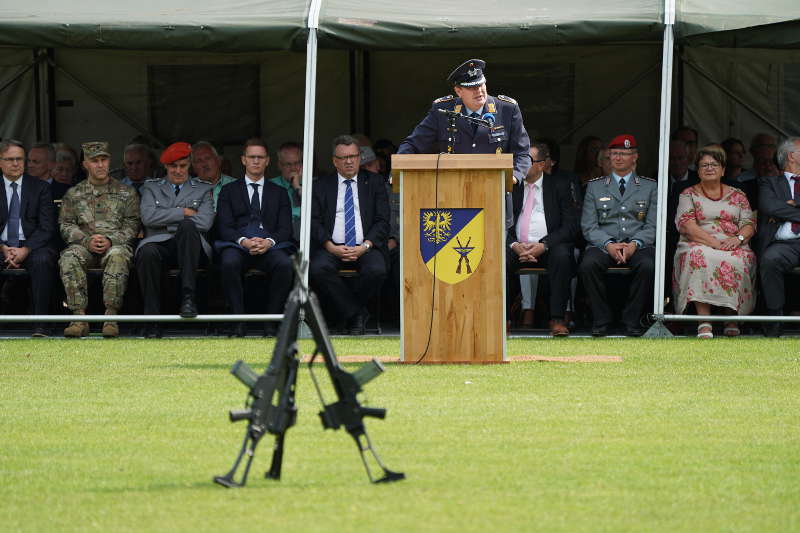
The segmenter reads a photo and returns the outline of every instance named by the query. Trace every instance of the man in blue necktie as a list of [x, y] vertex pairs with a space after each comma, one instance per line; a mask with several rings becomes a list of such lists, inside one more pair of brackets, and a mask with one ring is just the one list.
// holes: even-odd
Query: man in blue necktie
[[[25, 153], [23, 145], [19, 141], [7, 140], [0, 143], [0, 166], [3, 176], [3, 186], [0, 191], [0, 269], [15, 268], [26, 268], [31, 280], [32, 306], [34, 315], [49, 314], [51, 291], [57, 275], [57, 254], [52, 242], [56, 232], [56, 215], [49, 184], [34, 177], [24, 175]], [[33, 336], [39, 337], [48, 335], [44, 325], [38, 324], [34, 327]]]
[[[241, 159], [245, 172], [245, 177], [223, 186], [219, 195], [217, 207], [217, 232], [219, 240], [215, 242], [222, 278], [222, 287], [232, 314], [241, 314], [245, 312], [243, 274], [248, 269], [256, 269], [265, 273], [268, 277], [266, 294], [260, 300], [264, 308], [258, 311], [270, 314], [279, 314], [283, 312], [285, 302], [292, 286], [293, 268], [289, 254], [293, 251], [291, 209], [285, 190], [265, 179], [265, 172], [270, 160], [266, 142], [259, 138], [246, 140]], [[242, 322], [234, 326], [233, 335], [239, 337], [246, 335], [246, 328]], [[269, 336], [275, 333], [274, 323], [264, 324], [264, 333]]]
[[[364, 170], [359, 171], [360, 152], [357, 140], [350, 135], [342, 135], [333, 140], [333, 163], [337, 173], [319, 178], [314, 184], [311, 225], [311, 239], [313, 248], [310, 264], [310, 280], [322, 300], [337, 310], [337, 317], [343, 318], [350, 335], [362, 335], [367, 318], [366, 304], [381, 286], [386, 276], [386, 263], [384, 247], [389, 231], [390, 208], [383, 176]], [[342, 268], [358, 269], [359, 276], [350, 287], [337, 273]]]

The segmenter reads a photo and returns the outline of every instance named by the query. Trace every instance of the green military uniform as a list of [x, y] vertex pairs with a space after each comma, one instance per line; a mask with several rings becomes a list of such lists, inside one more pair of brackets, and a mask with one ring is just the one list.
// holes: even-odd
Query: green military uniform
[[582, 232], [588, 244], [579, 268], [579, 272], [591, 304], [594, 328], [604, 328], [610, 324], [612, 317], [605, 285], [605, 273], [610, 266], [617, 266], [606, 250], [606, 244], [613, 242], [635, 242], [638, 248], [625, 265], [632, 269], [628, 299], [622, 314], [622, 319], [629, 333], [641, 331], [640, 319], [650, 298], [654, 273], [654, 249], [656, 233], [657, 199], [657, 181], [634, 173], [626, 176], [625, 191], [621, 194], [618, 181], [612, 176], [604, 176], [588, 182], [584, 199], [581, 221]]
[[[63, 199], [59, 218], [60, 232], [68, 247], [62, 252], [59, 262], [61, 276], [65, 290], [67, 305], [71, 311], [85, 310], [88, 304], [86, 270], [91, 267], [103, 267], [103, 300], [106, 308], [117, 310], [121, 308], [128, 278], [132, 255], [132, 243], [139, 230], [139, 196], [134, 189], [113, 179], [100, 186], [92, 185], [87, 179], [68, 190]], [[111, 242], [111, 247], [102, 255], [89, 252], [88, 245], [93, 234], [105, 235]]]

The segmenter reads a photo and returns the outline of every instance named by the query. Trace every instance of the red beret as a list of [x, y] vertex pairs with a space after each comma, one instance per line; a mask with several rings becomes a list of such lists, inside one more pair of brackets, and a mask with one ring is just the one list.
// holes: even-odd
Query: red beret
[[179, 160], [184, 159], [190, 156], [192, 151], [190, 145], [185, 142], [176, 142], [166, 148], [160, 157], [160, 162], [164, 164], [169, 164]]
[[635, 139], [632, 135], [628, 134], [623, 134], [618, 136], [611, 140], [608, 146], [609, 149], [618, 148], [636, 148], [637, 146]]

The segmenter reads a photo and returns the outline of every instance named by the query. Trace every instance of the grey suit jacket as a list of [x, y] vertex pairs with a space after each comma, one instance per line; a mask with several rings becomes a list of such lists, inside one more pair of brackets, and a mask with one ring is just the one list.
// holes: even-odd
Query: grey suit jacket
[[183, 208], [192, 208], [198, 212], [190, 217], [201, 234], [202, 247], [207, 256], [211, 258], [211, 248], [205, 237], [205, 233], [210, 229], [213, 223], [215, 214], [212, 193], [213, 185], [192, 177], [183, 185], [178, 196], [174, 195], [174, 186], [165, 179], [150, 179], [140, 189], [141, 198], [140, 213], [145, 235], [137, 247], [137, 252], [145, 244], [152, 242], [163, 242], [173, 238], [180, 222], [184, 219]]
[[582, 232], [588, 244], [602, 249], [607, 241], [626, 242], [636, 239], [641, 241], [646, 248], [655, 245], [656, 230], [657, 184], [655, 180], [634, 174], [626, 187], [624, 198], [621, 196], [616, 181], [610, 176], [605, 176], [588, 181], [584, 200], [581, 221]]

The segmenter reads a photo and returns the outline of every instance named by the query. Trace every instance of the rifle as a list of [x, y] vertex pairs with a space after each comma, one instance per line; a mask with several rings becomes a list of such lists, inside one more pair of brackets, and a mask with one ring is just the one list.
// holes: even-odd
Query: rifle
[[[249, 389], [244, 409], [229, 411], [230, 422], [248, 420], [248, 425], [242, 445], [231, 469], [226, 475], [213, 477], [214, 482], [229, 488], [245, 486], [258, 443], [267, 432], [275, 436], [271, 466], [264, 476], [269, 479], [280, 480], [286, 430], [296, 423], [297, 411], [295, 400], [296, 382], [299, 365], [297, 338], [302, 312], [316, 345], [308, 365], [309, 371], [323, 407], [319, 414], [324, 429], [339, 429], [342, 425], [355, 441], [370, 482], [375, 483], [396, 481], [406, 478], [403, 473], [390, 471], [384, 465], [371, 443], [364, 424], [364, 417], [386, 418], [386, 409], [363, 407], [357, 397], [363, 386], [384, 371], [383, 365], [375, 358], [352, 373], [346, 371], [339, 363], [329, 337], [328, 331], [315, 294], [304, 285], [302, 272], [308, 267], [298, 253], [295, 259], [295, 285], [288, 298], [271, 360], [265, 372], [260, 375], [240, 359], [231, 367], [231, 373]], [[322, 356], [338, 401], [326, 404], [312, 366], [317, 356]], [[375, 480], [369, 461], [369, 456], [384, 474]], [[234, 479], [245, 454], [247, 459], [240, 481]]]

